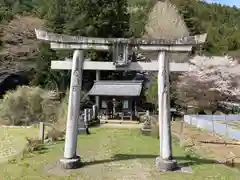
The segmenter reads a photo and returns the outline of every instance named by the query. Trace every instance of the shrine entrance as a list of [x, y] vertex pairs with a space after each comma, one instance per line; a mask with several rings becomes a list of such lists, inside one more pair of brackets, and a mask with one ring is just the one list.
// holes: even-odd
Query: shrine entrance
[[[172, 155], [171, 129], [170, 116], [169, 78], [170, 71], [189, 71], [189, 63], [171, 63], [168, 54], [170, 52], [190, 52], [193, 46], [204, 44], [206, 38], [206, 34], [194, 36], [190, 36], [171, 40], [159, 39], [135, 39], [113, 38], [98, 38], [75, 36], [62, 35], [39, 30], [35, 30], [37, 38], [41, 40], [49, 41], [52, 49], [70, 49], [74, 50], [72, 61], [51, 61], [51, 69], [66, 70], [72, 70], [71, 77], [68, 112], [64, 153], [64, 157], [60, 161], [63, 168], [69, 169], [78, 167], [81, 163], [80, 157], [76, 155], [77, 144], [79, 111], [80, 107], [80, 96], [82, 84], [82, 74], [83, 70], [96, 70], [96, 80], [99, 80], [99, 72], [104, 70], [121, 71], [154, 71], [158, 72], [158, 111], [160, 140], [160, 156], [156, 158], [156, 168], [162, 171], [170, 171], [176, 168], [177, 165], [175, 160]], [[88, 50], [91, 49], [102, 51], [113, 51], [113, 62], [88, 61], [84, 59], [84, 50]], [[129, 54], [136, 51], [153, 51], [158, 52], [158, 57], [157, 61], [145, 62], [132, 62], [132, 58], [129, 58]], [[96, 104], [99, 105], [99, 95], [96, 99]]]
[[89, 92], [88, 95], [98, 97], [99, 101], [98, 99], [99, 104], [97, 104], [99, 111], [99, 115], [100, 119], [105, 120], [112, 120], [110, 119], [119, 120], [126, 120], [124, 119], [131, 120], [137, 120], [138, 116], [137, 111], [137, 103], [138, 98], [140, 98], [142, 90], [143, 82], [144, 81], [138, 80], [129, 80], [131, 81], [125, 80], [101, 80], [99, 81], [95, 81], [93, 86]]

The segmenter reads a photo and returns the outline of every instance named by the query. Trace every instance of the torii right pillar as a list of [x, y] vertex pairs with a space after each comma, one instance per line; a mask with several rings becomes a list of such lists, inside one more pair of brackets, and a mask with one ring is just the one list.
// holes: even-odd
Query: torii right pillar
[[158, 75], [158, 104], [159, 112], [158, 110], [159, 125], [160, 147], [160, 156], [156, 158], [156, 168], [161, 171], [171, 171], [176, 169], [177, 167], [177, 163], [175, 159], [173, 159], [172, 154], [171, 130], [170, 111], [170, 100], [169, 93], [170, 95], [169, 86], [169, 59], [166, 55], [166, 51], [160, 51], [158, 57], [159, 68]]
[[156, 168], [161, 171], [171, 171], [176, 170], [178, 166], [176, 161], [172, 155], [172, 148], [171, 127], [170, 104], [170, 93], [169, 76], [170, 74], [169, 57], [167, 53], [172, 51], [179, 52], [184, 52], [184, 51], [188, 52], [192, 50], [192, 45], [200, 44], [205, 42], [207, 34], [203, 34], [205, 35], [201, 35], [183, 38], [171, 43], [167, 48], [162, 48], [158, 49], [158, 106], [159, 110], [158, 115], [160, 143], [160, 156], [156, 158]]

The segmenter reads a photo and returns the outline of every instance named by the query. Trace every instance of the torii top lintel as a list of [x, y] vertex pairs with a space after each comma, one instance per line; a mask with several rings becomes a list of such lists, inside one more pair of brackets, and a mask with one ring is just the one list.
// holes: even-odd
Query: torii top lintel
[[158, 46], [181, 46], [188, 45], [186, 46], [193, 45], [204, 44], [206, 40], [207, 34], [204, 34], [192, 36], [187, 36], [180, 38], [170, 40], [162, 39], [151, 39], [135, 38], [137, 39], [132, 38], [126, 39], [128, 38], [99, 38], [91, 37], [75, 36], [65, 35], [47, 32], [42, 30], [35, 29], [35, 34], [36, 32], [37, 39], [48, 41], [55, 43], [72, 44], [81, 44], [92, 45], [90, 44], [99, 45], [110, 45], [110, 46], [116, 43], [128, 44], [129, 45], [136, 46], [140, 45], [145, 46], [153, 46], [151, 45]]

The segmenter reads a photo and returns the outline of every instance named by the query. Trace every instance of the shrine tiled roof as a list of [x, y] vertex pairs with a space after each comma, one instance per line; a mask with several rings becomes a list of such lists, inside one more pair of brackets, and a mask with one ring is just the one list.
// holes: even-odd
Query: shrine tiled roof
[[105, 80], [95, 81], [93, 86], [91, 90], [89, 91], [88, 95], [97, 96], [95, 95], [104, 96], [140, 96], [142, 89], [142, 85], [143, 81], [138, 81], [136, 80], [132, 81], [128, 81], [122, 80], [124, 81]]

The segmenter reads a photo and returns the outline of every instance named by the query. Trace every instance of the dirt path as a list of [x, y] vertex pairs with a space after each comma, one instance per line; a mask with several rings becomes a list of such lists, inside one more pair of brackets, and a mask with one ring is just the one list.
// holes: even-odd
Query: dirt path
[[[181, 124], [179, 121], [175, 121], [172, 125], [172, 129], [174, 134], [180, 138], [182, 137], [184, 146], [194, 148], [197, 152], [199, 154], [203, 156], [204, 157], [206, 157], [223, 162], [227, 159], [231, 159], [231, 157], [240, 157], [240, 142], [238, 141], [228, 139], [209, 132], [207, 132], [198, 128], [194, 127], [190, 125], [184, 124], [183, 133], [181, 137]], [[240, 163], [240, 158], [235, 158], [235, 163]]]
[[142, 124], [123, 124], [111, 123], [107, 123], [105, 124], [101, 124], [100, 127], [103, 128], [141, 128], [142, 126]]

